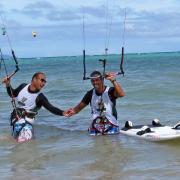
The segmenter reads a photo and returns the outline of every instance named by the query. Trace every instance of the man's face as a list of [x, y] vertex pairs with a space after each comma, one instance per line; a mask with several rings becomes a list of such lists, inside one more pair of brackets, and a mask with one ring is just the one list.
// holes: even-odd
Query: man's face
[[46, 83], [46, 78], [44, 74], [39, 74], [38, 76], [33, 79], [33, 84], [37, 90], [41, 90], [44, 86]]
[[96, 78], [91, 79], [91, 82], [94, 88], [97, 89], [101, 88], [102, 86], [102, 79], [98, 77]]

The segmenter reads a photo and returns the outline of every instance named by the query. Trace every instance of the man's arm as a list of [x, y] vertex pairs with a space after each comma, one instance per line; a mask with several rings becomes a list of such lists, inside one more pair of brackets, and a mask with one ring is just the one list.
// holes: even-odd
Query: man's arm
[[93, 90], [91, 90], [87, 92], [80, 103], [76, 106], [74, 108], [70, 108], [65, 111], [65, 114], [69, 117], [73, 115], [78, 113], [83, 109], [90, 103], [92, 96], [92, 94]]
[[78, 113], [84, 108], [88, 105], [86, 104], [82, 101], [78, 104], [78, 105], [73, 108], [68, 108], [70, 109], [65, 110], [64, 114], [69, 117], [74, 115]]
[[17, 97], [19, 93], [19, 92], [28, 84], [24, 83], [22, 84], [15, 89], [12, 88], [11, 85], [6, 86], [8, 95], [11, 97]]
[[73, 108], [74, 114], [76, 114], [80, 112], [81, 110], [87, 106], [87, 104], [85, 104], [82, 100], [78, 105]]
[[36, 100], [36, 104], [39, 108], [43, 106], [43, 107], [52, 113], [56, 115], [64, 116], [62, 115], [64, 115], [64, 111], [56, 107], [51, 104], [43, 93], [40, 93], [37, 98]]
[[10, 78], [6, 76], [7, 77], [3, 78], [2, 83], [6, 85], [7, 92], [10, 97], [17, 97], [19, 93], [27, 84], [24, 83], [20, 85], [20, 86], [15, 89], [12, 88], [10, 84]]
[[125, 94], [121, 86], [116, 80], [116, 74], [112, 72], [111, 73], [107, 73], [106, 75], [106, 79], [109, 80], [110, 80], [114, 87], [114, 94], [112, 94], [116, 97], [121, 97], [125, 96]]
[[125, 94], [122, 88], [119, 83], [115, 80], [116, 81], [111, 81], [113, 85], [115, 90], [114, 91], [114, 96], [117, 97], [121, 97], [125, 96]]

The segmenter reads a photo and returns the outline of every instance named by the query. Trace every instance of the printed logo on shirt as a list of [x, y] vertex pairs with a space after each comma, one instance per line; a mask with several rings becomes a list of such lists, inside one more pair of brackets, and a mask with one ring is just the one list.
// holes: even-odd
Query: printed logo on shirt
[[25, 106], [25, 103], [24, 102], [28, 99], [24, 97], [23, 97], [21, 101], [18, 101], [18, 104], [22, 106]]

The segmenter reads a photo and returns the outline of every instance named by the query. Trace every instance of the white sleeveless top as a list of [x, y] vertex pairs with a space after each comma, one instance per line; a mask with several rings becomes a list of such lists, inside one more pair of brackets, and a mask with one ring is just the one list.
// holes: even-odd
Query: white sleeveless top
[[28, 111], [33, 111], [33, 110], [36, 106], [36, 99], [39, 94], [39, 92], [37, 93], [30, 93], [28, 90], [28, 88], [30, 84], [27, 85], [21, 90], [16, 98], [16, 99], [18, 103], [18, 107], [23, 108]]
[[[36, 99], [40, 92], [35, 93], [31, 93], [28, 91], [28, 87], [31, 85], [29, 84], [27, 85], [21, 90], [16, 98], [16, 99], [18, 106], [16, 107], [21, 108], [22, 108], [26, 110], [28, 112], [34, 112], [34, 110], [36, 107]], [[25, 117], [27, 118], [25, 118], [28, 122], [33, 123], [34, 123], [34, 117], [33, 119]]]
[[95, 92], [95, 89], [93, 89], [93, 92], [91, 102], [91, 110], [92, 114], [91, 119], [92, 121], [98, 117], [99, 116], [100, 116], [99, 105], [101, 101], [101, 98], [102, 98], [102, 101], [104, 105], [104, 109], [102, 114], [113, 124], [117, 126], [119, 125], [116, 119], [113, 115], [112, 108], [113, 108], [113, 104], [109, 97], [108, 92], [110, 87], [106, 87], [105, 91], [103, 92], [102, 97], [100, 96], [97, 96]]

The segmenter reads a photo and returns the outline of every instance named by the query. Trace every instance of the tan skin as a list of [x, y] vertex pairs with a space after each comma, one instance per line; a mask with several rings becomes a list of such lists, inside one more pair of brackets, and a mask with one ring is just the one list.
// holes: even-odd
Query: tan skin
[[[108, 72], [110, 73], [106, 73], [106, 75], [105, 79], [110, 80], [113, 85], [115, 89], [114, 94], [115, 97], [121, 97], [125, 96], [125, 94], [119, 83], [116, 81], [114, 81], [116, 76], [116, 73], [112, 72]], [[95, 89], [98, 94], [104, 93], [103, 92], [105, 89], [105, 87], [102, 79], [98, 77], [96, 78], [91, 79], [91, 83], [92, 85]], [[65, 112], [69, 117], [80, 112], [80, 111], [88, 105], [84, 104], [86, 103], [80, 102], [78, 105], [73, 108], [71, 108], [65, 111]]]
[[45, 85], [46, 81], [46, 78], [44, 74], [38, 74], [38, 76], [33, 78], [30, 85], [30, 90], [33, 91], [41, 90]]

